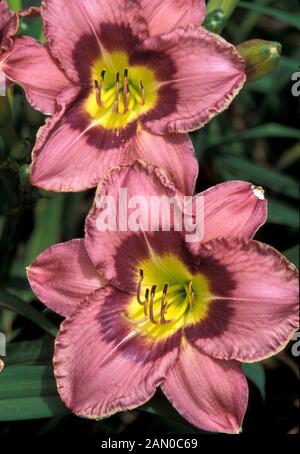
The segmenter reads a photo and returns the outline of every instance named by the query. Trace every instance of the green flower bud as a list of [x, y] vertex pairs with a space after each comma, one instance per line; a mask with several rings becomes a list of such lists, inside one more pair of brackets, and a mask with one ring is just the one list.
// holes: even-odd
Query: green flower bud
[[257, 81], [267, 75], [275, 69], [279, 62], [281, 54], [282, 47], [280, 43], [257, 39], [247, 41], [237, 46], [236, 49], [245, 61], [246, 65], [247, 82]]
[[216, 9], [207, 15], [204, 21], [203, 26], [208, 30], [214, 33], [218, 33], [223, 27], [225, 25], [226, 19], [226, 18], [222, 9]]
[[204, 26], [209, 30], [215, 33], [219, 34], [222, 30], [226, 24], [226, 23], [234, 11], [238, 4], [239, 0], [209, 0], [206, 10], [206, 17], [204, 22]]

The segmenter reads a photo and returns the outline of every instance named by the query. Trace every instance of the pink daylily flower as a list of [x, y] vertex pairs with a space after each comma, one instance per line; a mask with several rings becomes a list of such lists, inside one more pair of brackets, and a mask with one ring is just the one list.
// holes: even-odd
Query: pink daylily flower
[[9, 56], [0, 64], [9, 78], [23, 87], [31, 104], [46, 114], [52, 115], [40, 132], [34, 149], [31, 170], [31, 183], [48, 190], [61, 191], [79, 191], [96, 186], [106, 171], [115, 165], [132, 163], [137, 159], [145, 159], [164, 169], [180, 190], [188, 195], [193, 193], [198, 170], [198, 166], [192, 144], [187, 133], [203, 126], [227, 107], [246, 81], [244, 62], [230, 43], [199, 26], [205, 15], [205, 0], [113, 0], [78, 0], [74, 1], [44, 0], [41, 12], [48, 45], [43, 45], [30, 38], [18, 40]]
[[98, 231], [97, 220], [103, 208], [98, 202], [101, 197], [108, 194], [119, 204], [119, 188], [127, 188], [129, 196], [176, 196], [176, 189], [161, 171], [151, 164], [140, 161], [128, 166], [119, 166], [107, 173], [100, 183], [94, 205], [87, 219], [85, 239], [56, 245], [40, 255], [28, 269], [28, 276], [32, 289], [44, 304], [65, 317], [56, 340], [54, 366], [58, 389], [63, 402], [77, 415], [98, 420], [120, 411], [136, 408], [152, 397], [159, 386], [177, 411], [191, 423], [207, 431], [230, 433], [239, 433], [248, 401], [247, 381], [242, 372], [240, 362], [254, 362], [273, 355], [285, 347], [298, 328], [298, 276], [296, 268], [271, 246], [252, 240], [253, 234], [266, 222], [267, 206], [262, 190], [246, 182], [236, 181], [220, 184], [195, 197], [204, 196], [204, 239], [195, 243], [186, 243], [183, 232]]

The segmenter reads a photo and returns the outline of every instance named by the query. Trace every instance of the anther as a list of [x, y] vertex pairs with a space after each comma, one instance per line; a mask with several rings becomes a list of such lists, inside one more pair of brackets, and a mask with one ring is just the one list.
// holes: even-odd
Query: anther
[[150, 321], [154, 324], [158, 324], [160, 323], [156, 321], [154, 317], [154, 299], [156, 291], [156, 285], [154, 285], [153, 287], [152, 285], [151, 292], [150, 300], [149, 311], [149, 315]]
[[116, 98], [114, 104], [113, 112], [115, 113], [119, 113], [119, 105], [120, 87], [120, 75], [118, 71], [116, 74]]
[[129, 98], [129, 92], [128, 75], [128, 69], [125, 69], [124, 72], [124, 80], [123, 89], [124, 107], [124, 113], [126, 113], [128, 112]]
[[142, 81], [140, 81], [141, 94], [142, 100], [142, 105], [146, 104], [145, 103], [145, 91], [144, 86]]

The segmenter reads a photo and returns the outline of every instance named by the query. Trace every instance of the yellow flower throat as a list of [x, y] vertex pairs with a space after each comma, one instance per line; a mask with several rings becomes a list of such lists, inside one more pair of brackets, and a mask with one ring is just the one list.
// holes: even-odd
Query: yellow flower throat
[[136, 120], [142, 115], [148, 112], [156, 106], [158, 97], [159, 84], [156, 78], [154, 71], [143, 65], [133, 66], [129, 64], [128, 56], [122, 52], [114, 52], [112, 53], [106, 53], [94, 63], [91, 72], [91, 81], [93, 89], [85, 103], [85, 109], [95, 124], [111, 130], [124, 128], [129, 124]]
[[200, 322], [208, 315], [209, 303], [212, 298], [209, 286], [209, 282], [207, 278], [201, 274], [192, 274], [182, 262], [172, 255], [165, 255], [154, 259], [148, 259], [142, 262], [138, 274], [137, 292], [136, 296], [132, 298], [127, 310], [126, 319], [139, 333], [149, 338], [154, 340], [166, 338], [186, 326], [191, 326]]

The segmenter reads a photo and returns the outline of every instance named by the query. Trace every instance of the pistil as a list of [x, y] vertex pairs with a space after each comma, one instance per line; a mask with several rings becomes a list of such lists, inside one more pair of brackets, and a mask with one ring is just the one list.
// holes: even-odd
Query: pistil
[[129, 98], [129, 92], [128, 75], [128, 69], [125, 69], [124, 74], [123, 94], [124, 104], [124, 113], [126, 113], [128, 112]]
[[115, 113], [119, 113], [119, 106], [120, 88], [120, 75], [118, 71], [116, 74], [116, 96], [114, 104], [113, 112]]

